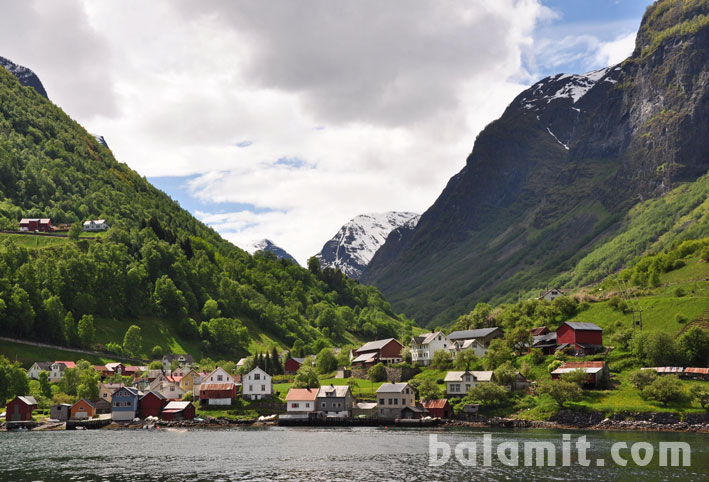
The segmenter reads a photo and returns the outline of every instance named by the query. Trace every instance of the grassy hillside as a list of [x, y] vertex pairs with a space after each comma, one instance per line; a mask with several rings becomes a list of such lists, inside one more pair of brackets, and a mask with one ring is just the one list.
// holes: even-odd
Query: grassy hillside
[[[313, 354], [324, 346], [349, 343], [359, 339], [410, 334], [412, 323], [395, 313], [377, 289], [364, 286], [332, 270], [321, 270], [316, 264], [307, 269], [267, 253], [253, 256], [230, 244], [131, 169], [115, 160], [112, 153], [56, 106], [19, 82], [5, 70], [0, 68], [0, 229], [15, 230], [21, 217], [50, 217], [53, 223], [76, 223], [95, 218], [105, 218], [111, 227], [107, 233], [83, 235], [78, 239], [0, 234], [0, 331], [11, 337], [40, 340], [73, 346], [105, 348], [119, 355], [126, 348], [133, 356], [148, 357], [156, 344], [167, 351], [186, 352], [198, 356], [237, 358], [252, 350], [272, 347], [289, 348], [297, 342]], [[122, 347], [124, 334], [132, 324], [140, 328], [142, 337], [136, 346]]]

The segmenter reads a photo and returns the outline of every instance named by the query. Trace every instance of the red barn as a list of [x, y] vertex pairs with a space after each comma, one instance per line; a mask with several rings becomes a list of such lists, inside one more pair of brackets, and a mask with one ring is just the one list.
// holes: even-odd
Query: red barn
[[583, 362], [566, 362], [550, 373], [553, 380], [560, 379], [563, 374], [576, 370], [583, 370], [587, 375], [585, 386], [602, 387], [607, 386], [610, 380], [609, 368], [605, 361], [587, 361]]
[[190, 420], [194, 419], [196, 411], [194, 405], [188, 401], [172, 401], [167, 404], [162, 412], [161, 418], [166, 421], [177, 420]]
[[402, 361], [401, 352], [403, 345], [393, 338], [369, 342], [365, 344], [354, 352], [354, 359], [352, 359], [352, 365], [368, 368], [379, 362], [388, 363], [398, 363]]
[[438, 418], [446, 419], [451, 418], [452, 413], [452, 409], [447, 399], [435, 399], [431, 400], [426, 400], [422, 402], [423, 408], [427, 410], [431, 417]]
[[24, 218], [20, 220], [20, 231], [34, 231], [49, 232], [53, 230], [50, 218]]
[[149, 391], [139, 399], [139, 417], [144, 418], [151, 416], [158, 417], [165, 406], [168, 402], [164, 396], [160, 393], [155, 391]]
[[237, 392], [235, 383], [230, 382], [228, 383], [202, 383], [200, 386], [199, 395], [201, 404], [214, 405], [232, 405], [233, 400], [237, 398]]
[[291, 357], [287, 359], [284, 365], [284, 370], [285, 374], [294, 374], [297, 372], [304, 361], [304, 358], [299, 358]]
[[602, 329], [593, 323], [569, 322], [565, 322], [556, 330], [557, 340], [557, 344], [562, 348], [566, 346], [570, 346], [574, 348], [575, 352], [582, 354], [592, 354], [597, 352], [603, 347], [602, 334]]
[[17, 396], [16, 398], [7, 404], [6, 411], [6, 421], [10, 422], [17, 421], [27, 421], [32, 420], [32, 414], [33, 410], [37, 409], [37, 403], [33, 396]]

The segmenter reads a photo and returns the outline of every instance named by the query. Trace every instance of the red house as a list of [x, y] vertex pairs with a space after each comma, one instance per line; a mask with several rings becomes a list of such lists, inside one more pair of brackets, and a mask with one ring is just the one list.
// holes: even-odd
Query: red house
[[561, 350], [567, 346], [572, 347], [576, 353], [585, 355], [597, 353], [603, 347], [602, 334], [602, 329], [593, 323], [569, 322], [564, 322], [556, 331], [557, 338], [556, 342]]
[[294, 374], [297, 372], [304, 361], [304, 358], [289, 357], [284, 364], [284, 370], [285, 374]]
[[157, 417], [160, 416], [162, 409], [166, 406], [168, 402], [164, 396], [160, 393], [155, 391], [150, 391], [142, 396], [139, 401], [139, 417], [144, 418], [151, 416]]
[[227, 383], [202, 383], [200, 386], [199, 395], [201, 404], [212, 405], [232, 405], [233, 400], [237, 398], [237, 391], [235, 383], [229, 382]]
[[452, 409], [447, 399], [434, 399], [430, 400], [426, 400], [422, 402], [423, 408], [427, 410], [431, 417], [438, 418], [446, 419], [451, 418], [452, 413]]
[[37, 409], [37, 403], [33, 396], [17, 396], [16, 398], [7, 404], [6, 411], [6, 421], [10, 422], [19, 421], [27, 421], [32, 420], [32, 414], [33, 410]]
[[365, 344], [354, 352], [354, 357], [352, 360], [352, 365], [368, 368], [379, 362], [388, 363], [398, 363], [402, 361], [401, 352], [403, 345], [393, 338], [369, 342]]
[[53, 230], [50, 218], [24, 218], [20, 220], [20, 231], [34, 231], [49, 232]]
[[172, 401], [167, 404], [162, 412], [161, 418], [166, 421], [179, 420], [190, 420], [194, 419], [196, 411], [195, 412], [195, 407], [190, 401]]

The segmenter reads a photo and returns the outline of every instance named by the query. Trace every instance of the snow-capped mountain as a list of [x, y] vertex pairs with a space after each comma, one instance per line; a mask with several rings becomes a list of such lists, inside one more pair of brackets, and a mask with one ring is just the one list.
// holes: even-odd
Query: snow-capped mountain
[[270, 240], [266, 239], [263, 239], [252, 243], [251, 245], [244, 248], [250, 253], [253, 254], [258, 251], [268, 251], [273, 253], [279, 258], [287, 259], [292, 261], [298, 263], [296, 259], [286, 251], [282, 248], [277, 245]]
[[414, 229], [421, 215], [415, 213], [407, 212], [384, 212], [386, 213], [365, 214], [357, 216], [344, 225], [333, 238], [324, 245], [321, 251], [316, 256], [320, 261], [322, 268], [331, 267], [339, 269], [351, 278], [359, 279], [368, 263], [393, 230], [400, 228]]
[[46, 98], [48, 98], [47, 93], [37, 75], [29, 68], [16, 64], [10, 60], [0, 56], [0, 67], [3, 67], [16, 77], [23, 86], [28, 86], [32, 87], [41, 95]]

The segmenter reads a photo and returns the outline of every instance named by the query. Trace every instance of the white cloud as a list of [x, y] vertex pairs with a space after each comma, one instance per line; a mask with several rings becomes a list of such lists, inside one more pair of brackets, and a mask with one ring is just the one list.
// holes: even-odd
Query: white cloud
[[[14, 45], [5, 55], [38, 71], [53, 100], [91, 131], [105, 135], [117, 158], [147, 176], [198, 174], [191, 184], [195, 196], [207, 202], [249, 203], [266, 211], [219, 214], [204, 212], [196, 214], [239, 245], [267, 236], [303, 262], [349, 219], [359, 213], [398, 210], [422, 212], [436, 199], [450, 177], [461, 169], [479, 131], [498, 116], [528, 80], [521, 62], [523, 53], [535, 49], [532, 37], [536, 23], [551, 21], [556, 15], [536, 0], [507, 0], [476, 2], [450, 0], [329, 2], [325, 1], [216, 2], [127, 1], [122, 3], [64, 0], [47, 3], [2, 3], [17, 14], [15, 31], [0, 33], [3, 45]], [[302, 159], [300, 167], [276, 164], [280, 158]], [[616, 51], [608, 45], [609, 57]]]
[[612, 41], [606, 42], [601, 42], [598, 47], [595, 57], [595, 61], [599, 64], [604, 65], [613, 65], [621, 62], [630, 56], [634, 50], [636, 37], [636, 33], [634, 31], [626, 35], [621, 36]]

